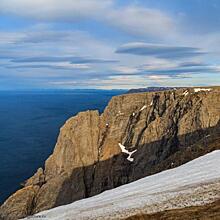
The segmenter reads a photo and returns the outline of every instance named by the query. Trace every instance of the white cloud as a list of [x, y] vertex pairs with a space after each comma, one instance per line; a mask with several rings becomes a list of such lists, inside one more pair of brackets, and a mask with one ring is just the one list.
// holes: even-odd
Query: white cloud
[[45, 69], [64, 70], [89, 70], [92, 68], [88, 65], [84, 64], [72, 64], [68, 62], [57, 62], [56, 64], [46, 63], [46, 62], [42, 64], [42, 63], [38, 62], [40, 63], [30, 64], [23, 64], [23, 63], [19, 65], [9, 65], [8, 68], [11, 69], [20, 69], [18, 68], [25, 69]]
[[12, 44], [18, 41], [18, 39], [22, 39], [23, 36], [24, 38], [24, 33], [18, 32], [12, 32], [12, 31], [10, 32], [0, 31], [0, 46], [4, 46], [6, 44]]
[[40, 20], [55, 20], [72, 21], [81, 18], [96, 17], [98, 12], [100, 13], [111, 5], [112, 1], [110, 0], [101, 1], [97, 0], [61, 0], [63, 1], [57, 0], [39, 0], [35, 1], [31, 0], [1, 0], [0, 8], [0, 12], [5, 13], [10, 13], [15, 14], [21, 16], [25, 16], [34, 18]]
[[113, 67], [113, 71], [114, 71], [124, 74], [131, 74], [138, 73], [140, 70], [139, 69], [135, 67], [122, 66], [118, 66], [114, 68]]
[[[49, 57], [53, 56], [60, 57], [69, 57], [73, 56], [84, 57], [89, 57], [94, 59], [119, 60], [121, 63], [109, 63], [105, 65], [94, 63], [90, 65], [82, 64], [61, 63], [54, 65], [42, 63], [37, 67], [35, 63], [31, 72], [27, 68], [21, 69], [9, 69], [10, 73], [14, 70], [18, 75], [25, 74], [29, 77], [44, 74], [48, 79], [55, 80], [49, 77], [56, 77], [60, 80], [68, 75], [69, 79], [59, 84], [70, 84], [76, 81], [80, 85], [101, 88], [117, 88], [142, 87], [147, 85], [146, 81], [151, 82], [162, 82], [175, 81], [178, 74], [184, 75], [184, 70], [192, 69], [197, 74], [202, 71], [202, 67], [196, 66], [180, 66], [181, 62], [188, 62], [197, 61], [210, 63], [210, 59], [205, 59], [209, 56], [215, 56], [220, 54], [219, 45], [219, 33], [209, 33], [201, 35], [188, 32], [183, 32], [177, 16], [175, 19], [167, 13], [158, 9], [149, 8], [127, 3], [123, 6], [119, 6], [115, 0], [21, 0], [0, 0], [0, 14], [15, 15], [21, 16], [36, 21], [37, 25], [17, 31], [0, 32], [0, 58], [6, 61], [5, 65], [16, 65], [7, 60], [18, 58]], [[115, 54], [115, 50], [121, 45], [129, 47], [131, 53]], [[197, 57], [197, 48], [201, 48], [202, 51], [211, 51], [215, 53], [206, 55]], [[86, 27], [79, 22], [84, 20], [94, 23], [87, 29], [90, 33], [78, 30], [86, 30]], [[68, 22], [71, 24], [77, 22], [77, 26], [63, 26], [53, 22]], [[96, 30], [97, 22], [105, 25], [104, 31]], [[220, 69], [209, 65], [204, 66], [205, 71], [216, 69]], [[118, 33], [110, 31], [106, 33], [107, 27], [113, 27]], [[125, 44], [129, 41], [140, 42], [135, 44]], [[218, 57], [211, 63], [218, 65]], [[45, 67], [43, 71], [39, 71], [40, 65]], [[141, 56], [137, 56], [133, 54], [145, 53]], [[179, 55], [181, 60], [174, 59]], [[182, 68], [183, 73], [177, 71]], [[122, 31], [127, 35], [121, 35]], [[64, 75], [62, 68], [66, 70]], [[189, 51], [191, 57], [187, 56]], [[57, 30], [57, 26], [62, 28]], [[180, 51], [176, 55], [176, 50]], [[187, 72], [188, 76], [192, 72]], [[49, 67], [53, 67], [52, 71]], [[83, 78], [82, 82], [79, 81]]]
[[139, 6], [132, 5], [124, 7], [117, 7], [116, 1], [112, 0], [73, 0], [39, 0], [35, 1], [31, 0], [1, 0], [0, 9], [0, 13], [11, 14], [27, 17], [43, 21], [58, 21], [73, 22], [82, 19], [86, 19], [90, 20], [93, 19], [107, 24], [111, 26], [116, 27], [124, 31], [137, 35], [151, 35], [161, 37], [161, 34], [169, 34], [175, 32], [175, 23], [171, 17], [167, 14], [155, 9], [143, 8]]
[[175, 23], [172, 18], [168, 15], [164, 13], [159, 10], [144, 8], [143, 8], [136, 6], [127, 6], [129, 7], [121, 8], [116, 10], [112, 10], [107, 14], [106, 18], [109, 23], [125, 31], [126, 31], [135, 35], [151, 35], [161, 37], [161, 33], [162, 34], [170, 35], [170, 34], [175, 32]]
[[150, 58], [152, 59], [150, 59], [142, 65], [140, 65], [139, 69], [144, 70], [150, 71], [153, 70], [153, 71], [156, 70], [162, 70], [174, 68], [178, 68], [179, 64], [173, 60], [160, 59], [152, 57]]
[[165, 80], [173, 78], [168, 75], [150, 75], [148, 76], [147, 77], [147, 78], [153, 80], [157, 82], [163, 82]]
[[12, 57], [17, 56], [23, 57], [46, 56], [77, 56], [97, 58], [105, 58], [107, 59], [113, 57], [115, 48], [114, 46], [101, 40], [98, 40], [86, 32], [80, 31], [57, 31], [50, 29], [32, 29], [26, 29], [25, 31], [9, 32], [0, 32], [0, 56]]

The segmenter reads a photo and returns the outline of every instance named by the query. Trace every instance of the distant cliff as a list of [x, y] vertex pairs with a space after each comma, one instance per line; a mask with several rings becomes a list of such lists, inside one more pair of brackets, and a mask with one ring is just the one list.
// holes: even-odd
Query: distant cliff
[[184, 87], [147, 87], [145, 88], [131, 89], [127, 91], [127, 94], [134, 93], [149, 92], [156, 92], [170, 90], [184, 89]]
[[[25, 186], [7, 199], [0, 209], [0, 215], [2, 219], [15, 219], [27, 216], [37, 212], [95, 195], [105, 190], [114, 188], [123, 184], [128, 183], [156, 172], [176, 166], [215, 149], [220, 136], [220, 127], [219, 123], [220, 115], [220, 88], [214, 87], [210, 89], [183, 89], [122, 95], [113, 97], [101, 116], [97, 111], [91, 111], [81, 112], [77, 115], [69, 119], [61, 129], [53, 154], [45, 161], [45, 168], [39, 168], [35, 175], [26, 181]], [[122, 152], [119, 143], [129, 151], [138, 150], [132, 154], [133, 162], [128, 159], [128, 155]]]

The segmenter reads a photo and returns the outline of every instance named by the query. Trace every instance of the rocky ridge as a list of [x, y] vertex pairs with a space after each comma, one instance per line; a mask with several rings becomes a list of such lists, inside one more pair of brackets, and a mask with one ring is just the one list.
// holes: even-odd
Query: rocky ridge
[[188, 89], [185, 87], [145, 87], [147, 88], [143, 88], [131, 89], [127, 91], [128, 94], [133, 93], [149, 92], [156, 92], [169, 90], [184, 89]]
[[[25, 186], [7, 199], [0, 209], [0, 218], [5, 219], [15, 219], [24, 217], [54, 207], [70, 203], [74, 201], [92, 196], [104, 191], [133, 181], [156, 172], [173, 167], [177, 166], [216, 148], [217, 141], [220, 136], [220, 128], [219, 124], [220, 114], [220, 89], [214, 86], [210, 91], [206, 90], [196, 91], [192, 88], [188, 89], [171, 90], [159, 92], [152, 92], [136, 94], [129, 94], [113, 97], [103, 114], [99, 115], [98, 111], [91, 111], [81, 112], [74, 117], [70, 118], [61, 129], [53, 154], [49, 157], [45, 163], [45, 168], [39, 168], [35, 175], [26, 181]], [[128, 151], [138, 150], [132, 155], [134, 162], [127, 160], [127, 154], [121, 152], [119, 143], [126, 147]]]

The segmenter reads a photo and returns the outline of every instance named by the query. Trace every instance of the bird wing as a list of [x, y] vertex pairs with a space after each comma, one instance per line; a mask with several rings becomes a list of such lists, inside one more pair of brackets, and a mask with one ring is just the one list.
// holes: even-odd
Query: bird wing
[[130, 154], [131, 155], [137, 151], [137, 149], [131, 152], [129, 152]]
[[125, 153], [129, 154], [129, 152], [125, 149], [125, 145], [124, 147], [120, 142], [119, 145], [123, 153]]

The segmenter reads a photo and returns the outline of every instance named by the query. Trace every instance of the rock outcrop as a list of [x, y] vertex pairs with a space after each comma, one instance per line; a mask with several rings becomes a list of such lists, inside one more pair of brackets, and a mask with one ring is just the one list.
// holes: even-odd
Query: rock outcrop
[[[0, 209], [0, 219], [15, 219], [24, 217], [35, 213], [97, 194], [105, 190], [114, 188], [162, 170], [177, 166], [216, 148], [214, 144], [220, 136], [220, 89], [214, 86], [210, 91], [206, 90], [197, 92], [193, 89], [183, 89], [167, 91], [135, 94], [129, 94], [113, 97], [103, 114], [99, 115], [98, 111], [90, 111], [82, 112], [75, 116], [69, 119], [61, 129], [53, 154], [47, 159], [44, 169], [39, 168], [35, 175], [26, 181], [25, 186], [7, 199]], [[132, 156], [134, 158], [134, 162], [127, 160], [127, 154], [122, 153], [118, 143], [123, 144], [129, 151], [138, 149]]]

